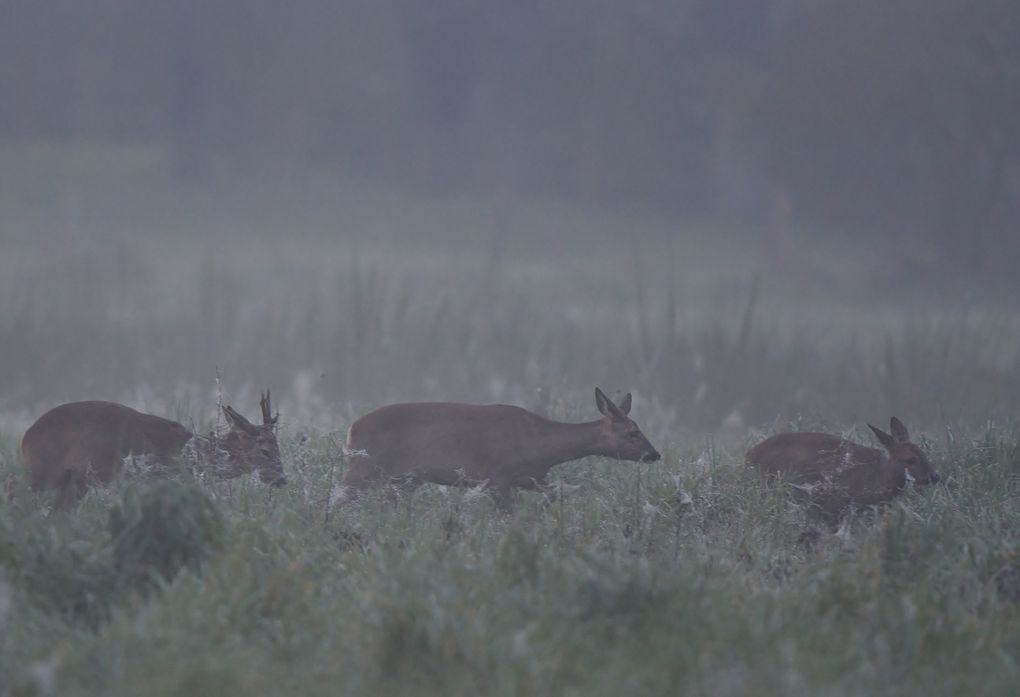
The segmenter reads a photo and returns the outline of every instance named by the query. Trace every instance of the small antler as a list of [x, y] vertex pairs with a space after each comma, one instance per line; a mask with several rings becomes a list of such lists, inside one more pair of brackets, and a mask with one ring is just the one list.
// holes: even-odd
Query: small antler
[[270, 391], [267, 389], [265, 393], [262, 394], [260, 402], [264, 425], [275, 425], [278, 419], [279, 414], [278, 413], [274, 416], [272, 415]]

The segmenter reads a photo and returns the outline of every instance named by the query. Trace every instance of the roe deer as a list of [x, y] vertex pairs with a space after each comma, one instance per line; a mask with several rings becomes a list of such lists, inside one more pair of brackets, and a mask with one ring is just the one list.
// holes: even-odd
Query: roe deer
[[890, 501], [904, 489], [908, 477], [918, 484], [937, 483], [940, 478], [920, 448], [911, 442], [907, 429], [899, 419], [893, 417], [890, 422], [891, 435], [869, 424], [885, 451], [856, 444], [834, 435], [812, 432], [783, 433], [769, 438], [747, 451], [746, 464], [767, 475], [781, 476], [834, 521], [852, 506], [876, 505]]
[[53, 511], [66, 510], [79, 501], [91, 484], [107, 484], [127, 469], [126, 474], [167, 474], [180, 463], [198, 475], [232, 478], [257, 470], [262, 482], [275, 486], [286, 484], [275, 432], [278, 417], [271, 414], [270, 396], [268, 390], [261, 398], [263, 424], [258, 426], [251, 423], [229, 406], [222, 408], [231, 430], [223, 437], [195, 435], [178, 422], [140, 412], [120, 404], [102, 401], [87, 401], [63, 404], [45, 413], [26, 432], [21, 443], [23, 467], [33, 491], [56, 490]]
[[623, 460], [653, 462], [661, 457], [628, 415], [632, 402], [629, 392], [617, 406], [596, 387], [596, 406], [605, 418], [585, 423], [558, 423], [516, 406], [445, 403], [404, 403], [385, 406], [361, 418], [351, 426], [346, 443], [351, 462], [340, 483], [352, 495], [376, 483], [393, 483], [408, 491], [425, 482], [458, 486], [485, 486], [503, 513], [512, 510], [511, 492], [514, 487], [551, 493], [546, 477], [552, 466], [586, 456], [597, 455]]

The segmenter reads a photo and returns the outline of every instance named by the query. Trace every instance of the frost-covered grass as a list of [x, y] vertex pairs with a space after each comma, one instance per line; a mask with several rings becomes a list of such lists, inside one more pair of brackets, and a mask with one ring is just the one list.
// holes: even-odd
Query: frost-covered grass
[[[513, 517], [501, 518], [483, 495], [428, 486], [396, 504], [378, 495], [329, 511], [325, 503], [340, 471], [333, 433], [284, 432], [282, 445], [291, 483], [284, 491], [266, 489], [249, 480], [215, 484], [196, 492], [186, 483], [160, 493], [161, 511], [179, 505], [182, 532], [139, 521], [146, 494], [125, 484], [92, 494], [63, 522], [43, 519], [32, 496], [0, 507], [0, 695], [429, 694], [1012, 695], [1020, 675], [1020, 607], [997, 589], [996, 574], [1020, 559], [1020, 433], [995, 427], [966, 433], [922, 435], [945, 484], [908, 493], [881, 513], [864, 515], [841, 535], [814, 531], [814, 521], [777, 490], [742, 471], [740, 453], [667, 443], [662, 463], [639, 465], [591, 459], [553, 470], [566, 483], [579, 486], [562, 501], [546, 507], [535, 494], [522, 494]], [[204, 562], [165, 568], [155, 584], [137, 582], [146, 534], [199, 553]], [[1, 440], [4, 478], [18, 469], [13, 437]], [[223, 525], [201, 513], [203, 493], [210, 495]]]

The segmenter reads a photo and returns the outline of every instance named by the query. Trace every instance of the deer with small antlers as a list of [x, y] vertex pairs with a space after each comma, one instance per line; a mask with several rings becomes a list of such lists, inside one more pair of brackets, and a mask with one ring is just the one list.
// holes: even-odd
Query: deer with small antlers
[[226, 479], [257, 471], [262, 482], [274, 486], [283, 486], [287, 483], [275, 434], [279, 414], [272, 414], [270, 393], [261, 395], [262, 425], [254, 425], [230, 406], [221, 408], [230, 428], [225, 435], [197, 435], [175, 421], [137, 411], [121, 404], [103, 401], [86, 401], [63, 404], [43, 414], [25, 433], [21, 443], [22, 461], [29, 486], [35, 491], [56, 490], [53, 511], [72, 508], [93, 485], [106, 485], [119, 476], [159, 476], [184, 468], [199, 476]]

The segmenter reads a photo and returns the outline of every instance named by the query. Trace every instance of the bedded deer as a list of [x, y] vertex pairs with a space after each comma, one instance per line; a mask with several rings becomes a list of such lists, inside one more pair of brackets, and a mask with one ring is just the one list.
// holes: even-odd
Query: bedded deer
[[87, 401], [63, 404], [43, 414], [26, 432], [22, 440], [22, 461], [29, 484], [34, 491], [57, 490], [53, 510], [67, 510], [82, 498], [90, 485], [106, 485], [120, 475], [164, 475], [183, 466], [198, 476], [211, 476], [224, 479], [237, 477], [256, 470], [264, 483], [275, 486], [286, 484], [275, 432], [278, 415], [272, 415], [269, 391], [261, 399], [263, 425], [252, 424], [229, 405], [222, 408], [230, 429], [223, 437], [196, 435], [175, 421], [143, 413], [117, 403], [101, 401]]
[[834, 435], [814, 432], [783, 433], [769, 438], [749, 450], [745, 462], [765, 475], [781, 477], [807, 498], [832, 520], [837, 520], [852, 506], [876, 505], [890, 501], [904, 489], [908, 478], [918, 484], [936, 483], [941, 479], [921, 449], [910, 441], [908, 430], [900, 420], [893, 416], [890, 422], [891, 434], [868, 424], [884, 450], [863, 446]]
[[385, 406], [362, 417], [351, 426], [347, 440], [349, 466], [340, 482], [346, 495], [353, 495], [372, 485], [389, 483], [410, 491], [425, 482], [453, 486], [484, 486], [504, 513], [512, 509], [512, 489], [538, 490], [552, 496], [546, 477], [552, 466], [594, 454], [622, 460], [653, 462], [661, 457], [629, 415], [632, 400], [629, 392], [617, 406], [599, 388], [595, 388], [596, 406], [604, 418], [586, 423], [565, 423], [547, 419], [517, 406], [446, 403], [404, 403]]

